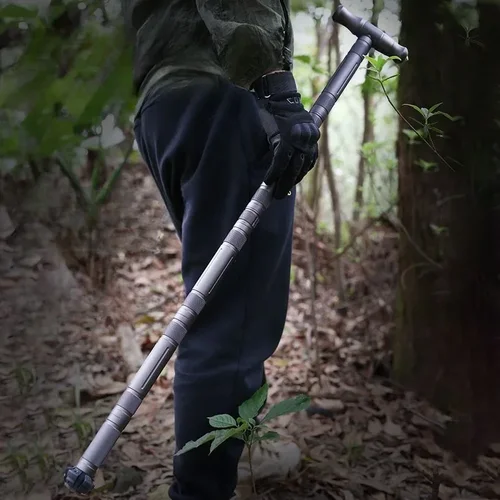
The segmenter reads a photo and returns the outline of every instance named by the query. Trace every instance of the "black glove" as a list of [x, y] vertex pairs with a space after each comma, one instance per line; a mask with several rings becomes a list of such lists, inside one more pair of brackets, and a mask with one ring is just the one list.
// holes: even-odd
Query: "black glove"
[[312, 116], [306, 111], [301, 102], [301, 95], [295, 90], [276, 93], [267, 98], [263, 107], [275, 120], [274, 136], [268, 136], [271, 143], [279, 139], [272, 163], [265, 177], [264, 181], [268, 184], [276, 183], [274, 194], [275, 199], [285, 198], [291, 189], [302, 180], [305, 176], [314, 166], [318, 157], [318, 141], [320, 137], [320, 131], [313, 121]]

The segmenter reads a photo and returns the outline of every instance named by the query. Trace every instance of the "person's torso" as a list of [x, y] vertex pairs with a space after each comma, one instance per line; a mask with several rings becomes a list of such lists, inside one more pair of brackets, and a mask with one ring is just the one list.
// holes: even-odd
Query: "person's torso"
[[266, 72], [277, 69], [292, 69], [293, 39], [288, 0], [253, 0], [244, 2], [233, 0], [171, 0], [167, 2], [160, 0], [122, 0], [127, 25], [132, 27], [135, 47], [134, 64], [134, 83], [137, 93], [151, 78], [160, 79], [167, 85], [182, 85], [185, 75], [197, 71], [225, 76], [236, 85], [246, 88]]

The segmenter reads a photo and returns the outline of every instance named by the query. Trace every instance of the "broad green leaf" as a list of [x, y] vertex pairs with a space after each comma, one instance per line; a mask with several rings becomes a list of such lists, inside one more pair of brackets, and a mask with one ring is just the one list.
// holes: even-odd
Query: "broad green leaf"
[[197, 448], [215, 439], [218, 431], [211, 431], [194, 441], [190, 441], [185, 444], [180, 450], [175, 453], [175, 457]]
[[250, 421], [248, 420], [256, 417], [266, 401], [268, 392], [268, 386], [266, 382], [260, 389], [258, 389], [250, 399], [241, 404], [238, 410], [239, 412], [239, 416], [246, 421]]
[[222, 428], [237, 427], [237, 422], [231, 415], [227, 414], [219, 414], [221, 415], [216, 415], [208, 418], [210, 425], [215, 428]]
[[280, 402], [273, 406], [262, 420], [261, 423], [267, 422], [280, 416], [301, 411], [309, 407], [310, 403], [310, 398], [305, 395], [300, 395]]
[[230, 438], [235, 437], [239, 435], [241, 436], [244, 431], [242, 427], [234, 428], [216, 431], [217, 434], [214, 440], [212, 441], [209, 453], [210, 454], [218, 447]]

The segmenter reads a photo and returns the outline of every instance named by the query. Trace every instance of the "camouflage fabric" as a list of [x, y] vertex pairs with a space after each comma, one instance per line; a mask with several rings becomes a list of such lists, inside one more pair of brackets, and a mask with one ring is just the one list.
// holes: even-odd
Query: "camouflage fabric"
[[134, 65], [134, 83], [136, 92], [154, 76], [157, 81], [161, 75], [162, 84], [182, 85], [193, 76], [193, 72], [213, 73], [225, 76], [238, 86], [248, 88], [258, 78], [268, 72], [281, 69], [292, 70], [293, 36], [289, 13], [289, 0], [121, 0], [126, 24], [135, 46]]

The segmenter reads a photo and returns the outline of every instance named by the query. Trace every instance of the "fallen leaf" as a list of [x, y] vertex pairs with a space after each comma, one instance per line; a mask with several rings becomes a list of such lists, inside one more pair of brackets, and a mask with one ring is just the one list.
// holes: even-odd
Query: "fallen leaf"
[[157, 322], [155, 318], [149, 314], [145, 315], [143, 315], [136, 320], [135, 320], [134, 324], [137, 325], [149, 325], [153, 324]]
[[96, 489], [100, 488], [106, 484], [106, 483], [102, 469], [97, 469], [97, 471], [94, 478], [94, 488]]
[[381, 422], [377, 419], [372, 419], [368, 424], [368, 433], [373, 437], [377, 436], [381, 433], [383, 428]]
[[151, 281], [147, 278], [144, 276], [139, 276], [134, 280], [134, 284], [138, 286], [149, 286], [151, 283]]
[[346, 500], [355, 500], [353, 493], [348, 490], [344, 490], [343, 492], [344, 498]]
[[18, 264], [22, 266], [23, 267], [31, 268], [36, 266], [42, 260], [41, 256], [37, 255], [33, 255], [25, 257], [18, 261]]
[[[116, 493], [125, 493], [129, 488], [138, 486], [143, 482], [144, 478], [144, 473], [134, 467], [125, 467], [118, 470], [116, 474], [116, 479], [115, 484], [112, 491]], [[170, 497], [166, 496], [161, 499], [165, 500]], [[157, 499], [160, 500], [160, 497]]]
[[304, 431], [303, 437], [313, 437], [318, 436], [325, 435], [330, 431], [331, 427], [330, 425], [319, 425], [314, 428], [310, 430]]
[[157, 488], [148, 495], [148, 500], [166, 500], [170, 497], [168, 495], [169, 487], [165, 484], [163, 484]]
[[343, 411], [345, 409], [345, 405], [344, 404], [341, 400], [337, 399], [317, 399], [316, 401], [319, 406], [324, 409], [332, 411], [339, 412]]
[[49, 490], [47, 489], [42, 489], [44, 490], [28, 493], [27, 496], [22, 495], [23, 500], [51, 500], [52, 496]]
[[130, 374], [138, 371], [144, 361], [144, 357], [142, 353], [139, 345], [135, 338], [134, 330], [127, 324], [118, 325], [117, 334], [120, 340], [121, 352]]
[[393, 493], [391, 489], [381, 482], [365, 478], [359, 477], [355, 477], [354, 479], [353, 477], [353, 482], [357, 483], [363, 486], [366, 486], [380, 492], [383, 492], [389, 495], [392, 495]]
[[12, 222], [5, 206], [0, 205], [0, 239], [6, 239], [14, 233], [15, 227]]
[[387, 416], [386, 422], [384, 426], [384, 432], [389, 435], [393, 437], [403, 437], [404, 433], [400, 425], [399, 425], [395, 423], [388, 417]]

